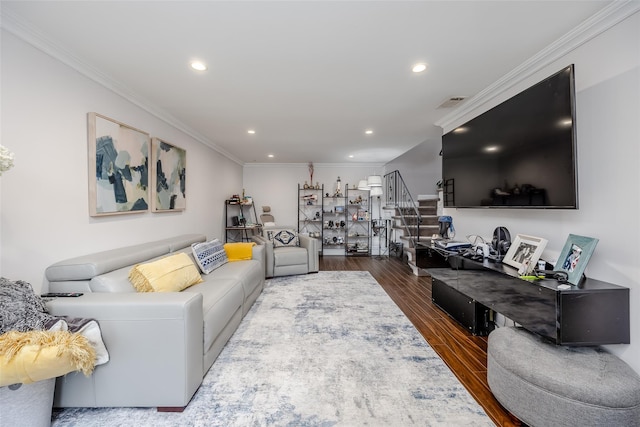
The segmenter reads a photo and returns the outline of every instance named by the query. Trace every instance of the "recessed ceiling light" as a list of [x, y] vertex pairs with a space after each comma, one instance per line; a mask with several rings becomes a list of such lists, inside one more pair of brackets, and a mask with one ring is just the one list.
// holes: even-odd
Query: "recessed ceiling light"
[[269, 159], [270, 158], [274, 158], [274, 154], [268, 154]]
[[256, 133], [255, 130], [251, 130], [253, 129], [249, 130], [246, 132], [249, 134], [254, 134]]
[[373, 130], [367, 130], [366, 129], [365, 134], [369, 135], [373, 134]]
[[207, 66], [202, 62], [198, 61], [192, 61], [190, 65], [192, 69], [199, 71], [203, 71], [207, 70]]
[[492, 152], [499, 151], [499, 147], [497, 146], [488, 146], [484, 148], [484, 151], [488, 152]]
[[412, 70], [414, 73], [418, 73], [422, 72], [426, 70], [427, 66], [425, 63], [420, 63], [413, 66]]
[[347, 157], [351, 158], [354, 158], [355, 156], [352, 154]]

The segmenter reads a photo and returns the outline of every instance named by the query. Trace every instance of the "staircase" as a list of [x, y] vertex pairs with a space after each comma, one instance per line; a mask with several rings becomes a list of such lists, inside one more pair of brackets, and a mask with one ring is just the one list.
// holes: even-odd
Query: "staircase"
[[413, 200], [399, 172], [395, 171], [384, 176], [386, 191], [384, 210], [393, 210], [392, 219], [393, 242], [402, 242], [403, 254], [416, 277], [426, 275], [425, 271], [416, 265], [416, 246], [430, 245], [432, 235], [438, 233], [439, 227], [437, 209], [438, 195], [418, 196], [417, 202]]

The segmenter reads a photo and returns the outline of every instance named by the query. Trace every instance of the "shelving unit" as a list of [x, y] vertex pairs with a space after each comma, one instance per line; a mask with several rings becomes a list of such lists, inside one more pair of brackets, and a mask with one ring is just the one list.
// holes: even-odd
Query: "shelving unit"
[[322, 255], [323, 219], [323, 198], [324, 185], [312, 188], [305, 188], [298, 183], [298, 233], [304, 233], [312, 237], [317, 239], [321, 242], [318, 244], [320, 255]]
[[347, 208], [346, 221], [347, 226], [345, 252], [346, 256], [370, 256], [371, 252], [371, 237], [370, 214], [370, 194], [369, 190], [361, 190], [354, 188], [350, 189], [347, 184], [346, 189]]
[[389, 256], [390, 242], [391, 220], [386, 218], [379, 218], [372, 220], [371, 225], [372, 234], [371, 251], [371, 255], [384, 256]]
[[345, 251], [346, 212], [346, 198], [341, 196], [339, 197], [333, 197], [324, 195], [322, 209], [323, 224], [322, 235], [322, 250], [323, 255], [344, 255]]
[[226, 220], [225, 233], [225, 242], [246, 242], [250, 241], [252, 236], [260, 232], [261, 226], [258, 222], [255, 207], [253, 203], [249, 203], [234, 199], [225, 200], [225, 216]]

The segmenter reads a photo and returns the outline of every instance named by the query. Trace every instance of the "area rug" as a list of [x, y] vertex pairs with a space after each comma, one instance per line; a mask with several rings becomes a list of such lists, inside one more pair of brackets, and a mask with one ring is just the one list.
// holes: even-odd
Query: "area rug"
[[52, 426], [362, 426], [493, 426], [489, 418], [371, 275], [367, 272], [335, 271], [267, 280], [264, 290], [204, 379], [203, 383], [183, 413], [158, 413], [152, 408], [72, 408], [54, 411]]

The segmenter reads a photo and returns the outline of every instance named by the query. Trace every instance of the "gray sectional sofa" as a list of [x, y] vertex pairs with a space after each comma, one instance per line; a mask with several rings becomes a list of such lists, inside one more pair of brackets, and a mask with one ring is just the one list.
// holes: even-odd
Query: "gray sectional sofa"
[[176, 252], [185, 252], [191, 255], [191, 243], [206, 241], [205, 235], [192, 234], [91, 254], [59, 262], [48, 267], [45, 273], [50, 292], [83, 292], [83, 296], [75, 298], [56, 298], [46, 303], [51, 314], [97, 319], [111, 360], [97, 367], [90, 378], [78, 373], [71, 373], [57, 379], [54, 407], [157, 407], [161, 410], [179, 410], [187, 405], [220, 352], [263, 289], [265, 277], [265, 262], [264, 245], [253, 246], [252, 260], [230, 262], [202, 277], [203, 281], [180, 292], [137, 292], [127, 278], [133, 265], [161, 258]]

